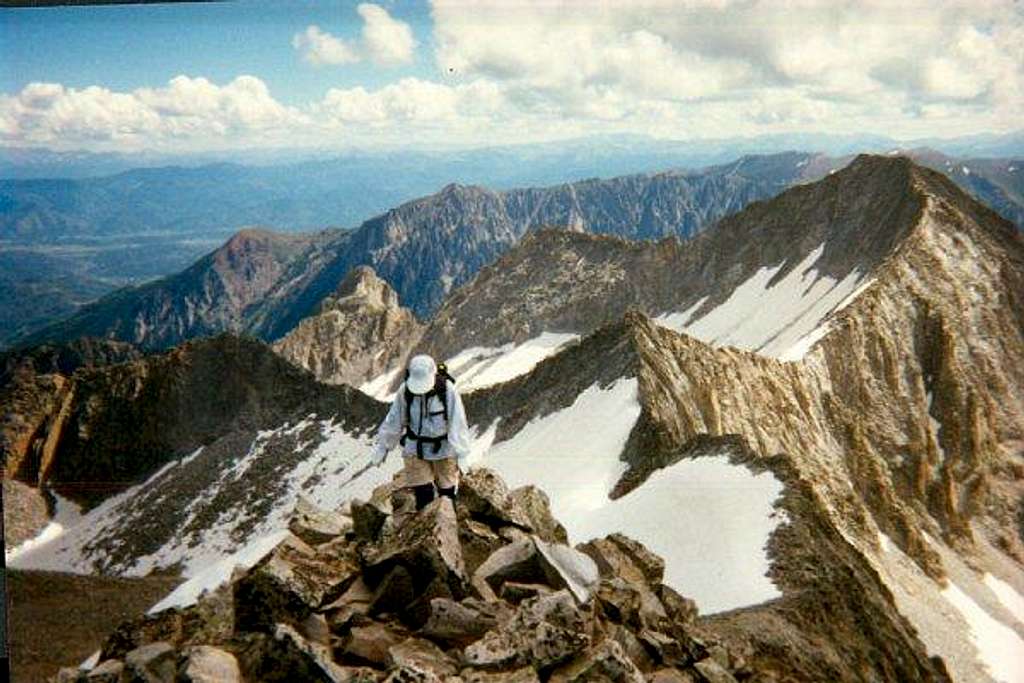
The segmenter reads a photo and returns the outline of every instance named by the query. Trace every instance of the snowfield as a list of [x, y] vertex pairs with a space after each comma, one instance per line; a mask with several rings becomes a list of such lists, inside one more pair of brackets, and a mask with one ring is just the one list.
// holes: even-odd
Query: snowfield
[[732, 346], [788, 361], [800, 360], [828, 331], [827, 317], [850, 303], [871, 284], [871, 280], [854, 271], [840, 281], [819, 274], [814, 267], [824, 250], [824, 244], [813, 251], [781, 280], [773, 285], [769, 284], [785, 264], [759, 270], [733, 291], [727, 300], [706, 314], [695, 318], [704, 298], [685, 311], [664, 313], [654, 321], [674, 331], [687, 334], [715, 346]]

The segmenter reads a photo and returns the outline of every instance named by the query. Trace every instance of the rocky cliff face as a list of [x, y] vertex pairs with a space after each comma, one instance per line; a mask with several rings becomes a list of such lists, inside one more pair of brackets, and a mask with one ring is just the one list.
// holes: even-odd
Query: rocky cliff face
[[317, 313], [305, 319], [288, 335], [273, 345], [273, 349], [282, 357], [300, 367], [307, 369], [321, 382], [359, 386], [392, 368], [404, 366], [409, 353], [422, 333], [422, 326], [409, 310], [401, 307], [394, 290], [368, 267], [361, 267], [353, 270], [334, 294], [323, 301]]
[[[378, 487], [367, 502], [355, 500], [338, 511], [319, 509], [302, 499], [291, 516], [288, 535], [250, 570], [233, 574], [231, 581], [186, 607], [172, 607], [122, 625], [106, 638], [96, 668], [89, 674], [66, 668], [60, 680], [75, 681], [97, 676], [147, 676], [156, 681], [216, 674], [218, 681], [266, 680], [581, 681], [587, 680], [727, 682], [741, 680], [861, 680], [858, 671], [872, 670], [876, 681], [948, 681], [941, 663], [930, 661], [905, 623], [886, 614], [885, 590], [866, 596], [861, 586], [873, 584], [871, 576], [857, 575], [849, 593], [858, 595], [855, 612], [870, 616], [876, 630], [870, 643], [844, 642], [823, 653], [820, 644], [794, 659], [735, 639], [735, 627], [699, 620], [693, 603], [663, 583], [664, 560], [630, 537], [617, 533], [570, 548], [544, 494], [531, 486], [511, 490], [493, 472], [478, 469], [465, 478], [457, 508], [443, 498], [415, 513], [404, 490], [391, 483]], [[791, 639], [794, 634], [783, 617], [760, 634], [763, 641]]]

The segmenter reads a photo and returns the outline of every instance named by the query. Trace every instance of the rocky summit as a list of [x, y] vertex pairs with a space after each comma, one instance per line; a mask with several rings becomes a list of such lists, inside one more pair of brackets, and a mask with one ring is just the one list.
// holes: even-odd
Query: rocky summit
[[[301, 502], [290, 519], [288, 535], [260, 561], [184, 608], [169, 608], [123, 623], [106, 637], [93, 669], [64, 668], [54, 681], [332, 681], [642, 681], [718, 683], [789, 680], [802, 663], [767, 662], [727, 643], [714, 628], [700, 622], [694, 603], [663, 583], [664, 561], [635, 540], [617, 533], [570, 548], [542, 493], [529, 487], [511, 490], [492, 471], [476, 470], [465, 479], [458, 504], [442, 497], [417, 512], [405, 490], [391, 483], [378, 487], [367, 501], [356, 500], [334, 512]], [[901, 658], [917, 662], [919, 676], [882, 680], [948, 681], [943, 671], [909, 649]], [[826, 676], [828, 670], [799, 672]]]

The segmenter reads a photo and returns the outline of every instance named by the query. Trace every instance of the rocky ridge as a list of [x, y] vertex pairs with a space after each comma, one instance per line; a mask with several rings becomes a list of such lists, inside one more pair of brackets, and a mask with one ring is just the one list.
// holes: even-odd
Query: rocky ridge
[[[302, 501], [291, 516], [290, 535], [251, 569], [233, 574], [229, 582], [188, 607], [168, 609], [121, 624], [103, 643], [97, 666], [89, 672], [64, 668], [55, 681], [126, 680], [136, 676], [155, 681], [246, 680], [376, 681], [690, 681], [704, 683], [789, 680], [795, 675], [827, 676], [839, 665], [837, 680], [858, 680], [847, 662], [807, 651], [799, 659], [757, 653], [698, 618], [694, 604], [663, 583], [664, 561], [632, 539], [618, 533], [569, 548], [544, 494], [530, 486], [511, 491], [489, 470], [475, 470], [465, 479], [457, 506], [442, 497], [417, 513], [403, 490], [390, 483], [378, 488], [367, 502], [356, 500], [339, 511], [322, 510]], [[902, 651], [877, 670], [881, 680], [948, 681], [941, 664], [928, 660], [911, 634], [904, 631], [900, 642], [881, 646]]]
[[273, 349], [282, 357], [300, 367], [307, 369], [324, 383], [359, 386], [395, 367], [404, 365], [409, 353], [422, 333], [423, 326], [409, 310], [400, 306], [397, 293], [370, 268], [363, 266], [353, 270], [333, 294], [322, 301], [317, 312], [304, 320], [285, 337], [273, 345]]

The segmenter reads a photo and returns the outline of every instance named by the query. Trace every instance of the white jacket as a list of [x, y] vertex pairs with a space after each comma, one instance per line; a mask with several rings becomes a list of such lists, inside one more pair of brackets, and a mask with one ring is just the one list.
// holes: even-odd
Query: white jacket
[[[448, 424], [445, 423], [440, 397], [432, 396], [427, 404], [423, 405], [424, 395], [413, 395], [411, 409], [412, 432], [427, 437], [447, 436], [436, 454], [432, 443], [423, 443], [423, 454], [425, 460], [438, 460], [455, 456], [463, 470], [472, 447], [472, 440], [462, 400], [453, 383], [448, 380], [447, 385]], [[379, 427], [374, 455], [375, 460], [382, 462], [388, 451], [398, 445], [406, 430], [405, 420], [406, 416], [405, 384], [403, 383], [397, 392], [386, 417]], [[411, 438], [407, 439], [402, 451], [405, 457], [417, 457], [417, 441]]]

